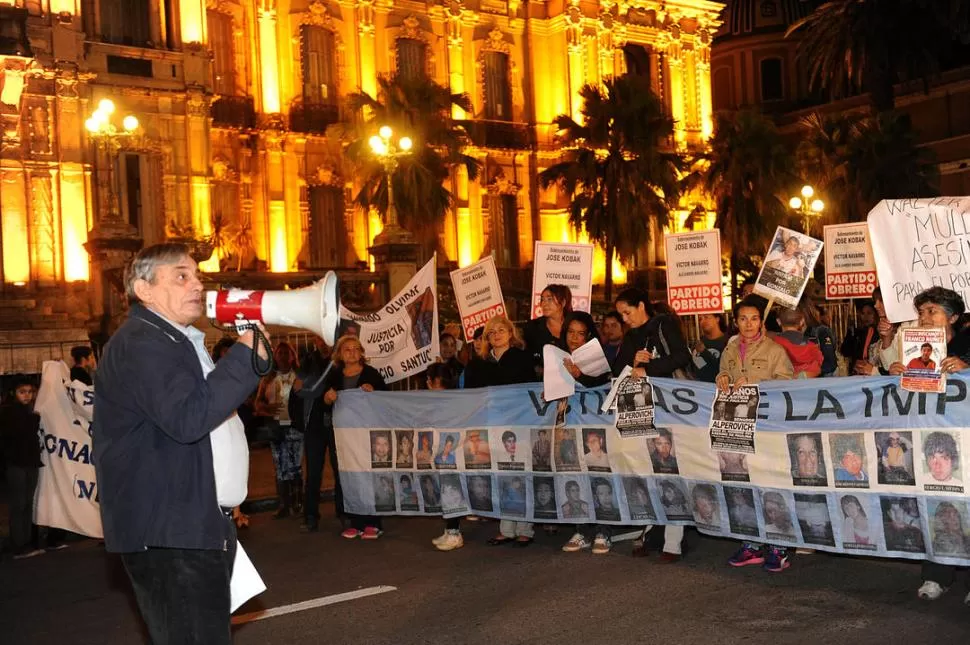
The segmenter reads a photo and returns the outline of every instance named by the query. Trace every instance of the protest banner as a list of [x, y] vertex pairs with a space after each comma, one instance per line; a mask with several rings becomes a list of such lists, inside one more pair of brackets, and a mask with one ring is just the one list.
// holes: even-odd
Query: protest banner
[[506, 315], [504, 300], [493, 256], [489, 255], [478, 262], [463, 269], [457, 269], [450, 274], [464, 334], [466, 340], [472, 339], [474, 331], [485, 324], [491, 318], [497, 315]]
[[722, 314], [724, 309], [722, 287], [720, 238], [719, 229], [714, 230], [665, 235], [668, 303], [679, 315], [700, 314]]
[[718, 452], [756, 454], [754, 439], [759, 398], [758, 385], [734, 387], [728, 392], [717, 390], [712, 408], [710, 427], [711, 449]]
[[[539, 383], [466, 391], [399, 393], [344, 391], [335, 406], [334, 420], [345, 507], [348, 513], [458, 516], [470, 513], [493, 518], [549, 523], [692, 524], [707, 534], [850, 554], [932, 560], [959, 566], [970, 566], [970, 542], [960, 525], [970, 526], [968, 502], [963, 493], [970, 474], [956, 457], [950, 462], [932, 459], [942, 446], [959, 457], [970, 447], [970, 403], [967, 374], [949, 375], [945, 394], [905, 392], [893, 376], [761, 382], [754, 455], [712, 451], [709, 429], [715, 395], [712, 383], [651, 378], [657, 438], [621, 437], [613, 413], [601, 412], [606, 388], [583, 390], [559, 403], [544, 401]], [[411, 432], [417, 437], [417, 465], [422, 454], [427, 467], [374, 467], [372, 446], [377, 434]], [[963, 523], [939, 521], [956, 510]], [[732, 470], [725, 472], [723, 455], [729, 455]], [[469, 453], [479, 468], [469, 470]], [[557, 426], [557, 412], [566, 416]]]
[[43, 441], [37, 489], [35, 494], [34, 521], [38, 525], [58, 528], [99, 539], [103, 537], [98, 490], [94, 466], [91, 459], [92, 449], [90, 426], [93, 415], [94, 389], [78, 381], [71, 381], [69, 367], [63, 361], [44, 361], [42, 369], [41, 383], [34, 409], [40, 415]]
[[562, 284], [570, 288], [572, 295], [572, 310], [589, 312], [591, 304], [593, 245], [587, 244], [553, 243], [537, 241], [535, 245], [532, 308], [532, 319], [542, 315], [540, 304], [542, 290], [550, 284]]
[[766, 255], [754, 287], [755, 293], [790, 309], [794, 309], [799, 301], [822, 249], [823, 242], [793, 230], [782, 227], [778, 227]]
[[415, 275], [402, 290], [383, 307], [372, 313], [358, 314], [341, 305], [341, 318], [351, 321], [359, 327], [358, 335], [370, 365], [379, 371], [386, 383], [392, 383], [422, 372], [439, 357], [438, 313], [437, 302], [436, 261], [433, 256]]
[[901, 388], [916, 392], [944, 392], [946, 377], [942, 370], [942, 361], [947, 355], [946, 330], [938, 328], [903, 328], [898, 331], [899, 356], [905, 370], [900, 379]]
[[935, 198], [883, 200], [870, 211], [867, 218], [870, 238], [888, 319], [894, 323], [917, 319], [917, 313], [913, 305], [913, 298], [921, 292], [934, 286], [940, 286], [957, 291], [966, 301], [970, 301], [970, 197], [939, 197]]
[[826, 299], [861, 298], [870, 298], [878, 283], [875, 262], [868, 236], [868, 227], [866, 223], [852, 223], [850, 224], [826, 225], [824, 229], [824, 251], [825, 293]]

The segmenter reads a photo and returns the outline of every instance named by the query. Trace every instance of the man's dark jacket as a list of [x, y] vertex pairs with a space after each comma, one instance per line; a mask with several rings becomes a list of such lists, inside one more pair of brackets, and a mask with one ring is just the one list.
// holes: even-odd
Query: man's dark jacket
[[110, 552], [135, 552], [149, 547], [224, 550], [230, 529], [217, 503], [209, 433], [227, 419], [257, 386], [258, 380], [250, 365], [250, 349], [238, 343], [231, 347], [205, 379], [195, 348], [185, 334], [143, 306], [133, 305], [125, 323], [111, 338], [95, 376], [95, 399], [93, 423], [93, 458], [97, 475], [106, 549]]

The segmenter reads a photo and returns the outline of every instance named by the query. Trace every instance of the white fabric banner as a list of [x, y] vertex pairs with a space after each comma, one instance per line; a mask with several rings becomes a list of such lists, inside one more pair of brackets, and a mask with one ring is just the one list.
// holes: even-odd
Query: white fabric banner
[[720, 231], [714, 230], [665, 235], [667, 266], [668, 303], [680, 315], [713, 313], [718, 314], [723, 313]]
[[465, 268], [455, 270], [450, 274], [464, 334], [466, 340], [471, 340], [476, 329], [483, 326], [491, 318], [498, 315], [507, 315], [498, 274], [493, 256], [489, 255], [478, 262]]
[[868, 237], [868, 225], [862, 222], [848, 224], [830, 225], [824, 226], [825, 288], [826, 299], [856, 298], [870, 298], [878, 282], [874, 257]]
[[390, 302], [375, 312], [358, 315], [341, 305], [341, 318], [353, 320], [360, 326], [359, 337], [369, 363], [380, 372], [386, 383], [392, 383], [422, 372], [439, 356], [439, 345], [436, 270], [436, 260], [434, 256]]
[[913, 304], [914, 296], [934, 286], [941, 286], [956, 291], [966, 300], [970, 299], [970, 197], [937, 197], [920, 199], [882, 200], [870, 211], [867, 219], [871, 243], [888, 318], [894, 323], [917, 319], [917, 314]]
[[573, 310], [589, 312], [591, 303], [593, 250], [593, 244], [554, 243], [537, 241], [535, 245], [532, 308], [532, 319], [542, 315], [540, 304], [541, 292], [550, 284], [563, 284], [571, 289]]
[[103, 538], [103, 533], [95, 469], [91, 460], [92, 442], [89, 430], [93, 413], [94, 389], [78, 381], [71, 381], [69, 367], [62, 361], [45, 361], [35, 409], [40, 416], [43, 435], [42, 463], [35, 495], [34, 520], [37, 525], [59, 528], [96, 538]]

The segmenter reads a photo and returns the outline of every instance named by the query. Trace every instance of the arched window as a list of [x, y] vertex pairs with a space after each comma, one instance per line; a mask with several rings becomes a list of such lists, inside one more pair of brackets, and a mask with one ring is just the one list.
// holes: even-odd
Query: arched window
[[414, 38], [398, 38], [396, 42], [397, 60], [397, 71], [399, 76], [406, 79], [415, 79], [425, 77], [427, 73], [427, 45], [421, 40]]
[[233, 36], [232, 15], [207, 9], [208, 40], [213, 59], [211, 67], [213, 78], [213, 89], [216, 94], [224, 96], [233, 96], [235, 91], [234, 40]]
[[512, 117], [512, 106], [509, 67], [509, 55], [503, 52], [495, 51], [486, 51], [483, 56], [484, 62], [484, 78], [485, 118], [491, 120], [510, 121]]
[[308, 105], [333, 105], [337, 103], [336, 43], [334, 33], [323, 27], [304, 24], [301, 28], [301, 51], [303, 75], [303, 91], [304, 103]]
[[309, 262], [311, 268], [326, 268], [343, 266], [346, 260], [345, 251], [348, 246], [348, 239], [344, 216], [344, 193], [340, 187], [334, 186], [319, 185], [309, 187]]
[[639, 44], [629, 43], [623, 46], [623, 52], [627, 75], [637, 76], [647, 79], [651, 79], [651, 67], [649, 50], [644, 46]]

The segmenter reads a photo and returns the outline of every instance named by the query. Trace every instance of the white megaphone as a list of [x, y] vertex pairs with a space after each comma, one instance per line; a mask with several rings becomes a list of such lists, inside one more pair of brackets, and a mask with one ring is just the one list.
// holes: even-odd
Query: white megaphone
[[239, 326], [249, 323], [258, 322], [306, 329], [323, 338], [329, 346], [334, 344], [340, 320], [340, 307], [337, 275], [330, 270], [324, 278], [306, 288], [286, 291], [232, 289], [206, 292], [206, 314], [208, 318], [221, 324]]

